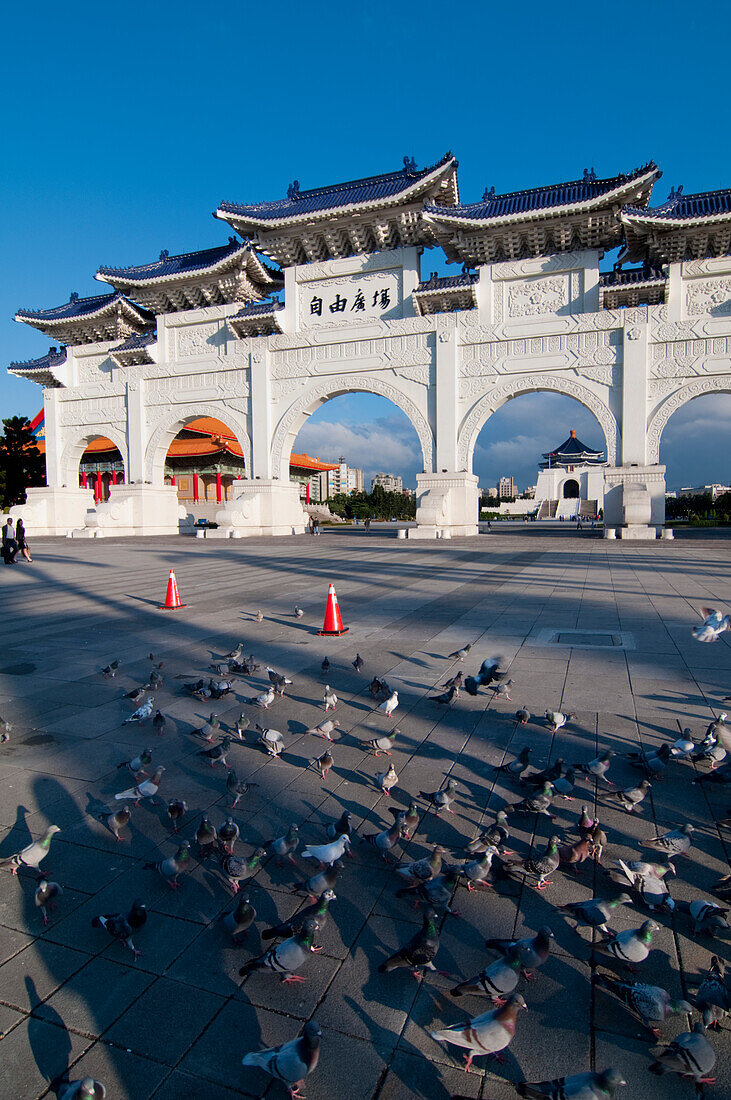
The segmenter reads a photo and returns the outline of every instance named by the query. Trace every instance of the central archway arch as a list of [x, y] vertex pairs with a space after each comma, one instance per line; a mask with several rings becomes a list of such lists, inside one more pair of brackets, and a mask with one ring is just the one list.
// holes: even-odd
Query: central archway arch
[[97, 439], [107, 439], [111, 441], [120, 453], [125, 475], [128, 469], [127, 441], [125, 434], [114, 425], [103, 425], [93, 428], [86, 426], [79, 428], [77, 433], [66, 444], [62, 453], [61, 466], [63, 484], [69, 487], [78, 486], [79, 480], [79, 464], [84, 453], [90, 443]]
[[328, 400], [350, 393], [365, 392], [377, 394], [393, 402], [407, 417], [417, 433], [421, 447], [424, 472], [429, 473], [434, 470], [434, 438], [432, 429], [426, 417], [411, 398], [398, 388], [376, 377], [362, 376], [348, 376], [339, 378], [333, 378], [310, 387], [290, 405], [279, 421], [272, 437], [271, 458], [273, 476], [287, 481], [289, 477], [289, 457], [294, 443], [299, 432], [309, 415]]
[[155, 486], [162, 486], [164, 482], [165, 461], [170, 445], [177, 434], [191, 422], [202, 417], [210, 417], [226, 424], [234, 434], [242, 449], [247, 476], [251, 476], [251, 445], [244, 416], [225, 405], [220, 406], [202, 403], [188, 405], [172, 407], [169, 415], [152, 433], [145, 452], [145, 479]]
[[614, 465], [619, 451], [619, 430], [617, 422], [608, 405], [589, 388], [573, 380], [551, 374], [515, 377], [496, 387], [478, 401], [465, 418], [460, 429], [458, 444], [458, 467], [472, 472], [474, 450], [478, 435], [490, 416], [511, 399], [523, 394], [543, 391], [560, 393], [574, 398], [587, 408], [596, 418], [605, 436], [608, 465]]

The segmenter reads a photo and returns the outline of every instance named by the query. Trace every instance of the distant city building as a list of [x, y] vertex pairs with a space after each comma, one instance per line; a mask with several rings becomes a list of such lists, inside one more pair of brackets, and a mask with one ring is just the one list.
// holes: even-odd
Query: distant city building
[[388, 473], [378, 473], [373, 478], [371, 482], [371, 493], [376, 486], [382, 487], [385, 491], [392, 492], [403, 493], [403, 478], [399, 475], [395, 475]]
[[501, 476], [498, 481], [497, 486], [497, 494], [498, 498], [503, 499], [513, 498], [517, 496], [517, 487], [513, 475], [509, 476]]
[[337, 494], [350, 494], [355, 491], [364, 491], [364, 477], [362, 469], [352, 468], [347, 465], [345, 458], [341, 456], [339, 463], [334, 469], [328, 471], [326, 475], [327, 483], [327, 496], [331, 497]]
[[523, 499], [534, 499], [536, 494], [536, 486], [535, 485], [531, 486], [527, 486], [522, 494], [521, 494]]
[[489, 487], [484, 490], [484, 496], [490, 499], [497, 499], [498, 495], [498, 490], [494, 487]]
[[720, 496], [731, 491], [731, 486], [719, 484], [711, 484], [707, 485], [694, 487], [683, 487], [677, 491], [677, 494], [672, 494], [673, 496], [684, 497], [696, 497], [710, 494], [712, 499], [715, 500]]

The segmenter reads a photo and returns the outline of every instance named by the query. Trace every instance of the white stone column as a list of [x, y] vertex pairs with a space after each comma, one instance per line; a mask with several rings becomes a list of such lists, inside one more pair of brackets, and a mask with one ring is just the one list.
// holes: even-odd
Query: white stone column
[[250, 478], [269, 479], [274, 475], [279, 476], [279, 470], [272, 471], [271, 462], [271, 389], [269, 371], [269, 353], [266, 347], [251, 352], [250, 373], [250, 400], [252, 463]]
[[648, 325], [644, 323], [628, 323], [623, 330], [622, 411], [621, 436], [622, 464], [645, 466], [646, 462], [646, 449], [647, 427]]
[[452, 315], [438, 317], [436, 339], [436, 386], [435, 409], [436, 441], [436, 472], [457, 471], [458, 401], [458, 350], [456, 330], [456, 317]]
[[61, 466], [61, 459], [62, 441], [59, 429], [58, 389], [50, 388], [44, 391], [45, 462], [46, 466], [46, 482], [47, 486], [54, 489], [63, 487], [65, 483], [64, 471]]
[[147, 440], [145, 408], [144, 400], [145, 396], [144, 380], [140, 378], [134, 378], [127, 383], [126, 403], [127, 419], [128, 467], [125, 479], [127, 484], [144, 483], [144, 469], [145, 449]]

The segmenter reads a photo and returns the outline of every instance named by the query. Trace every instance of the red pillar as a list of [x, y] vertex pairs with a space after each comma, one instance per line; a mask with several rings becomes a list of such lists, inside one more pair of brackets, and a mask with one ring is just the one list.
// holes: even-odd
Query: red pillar
[[101, 471], [97, 471], [96, 479], [95, 494], [95, 501], [100, 502], [103, 498], [103, 491], [102, 486]]
[[194, 472], [193, 477], [193, 498], [194, 502], [199, 502], [199, 485], [197, 472]]
[[115, 485], [117, 484], [117, 471], [113, 469], [112, 474], [112, 484]]
[[81, 485], [83, 488], [87, 488], [87, 472], [83, 471], [81, 475]]
[[310, 485], [309, 480], [306, 484], [306, 504], [309, 505], [310, 503]]
[[220, 471], [216, 471], [216, 499], [218, 503], [221, 503], [222, 497], [222, 477]]
[[176, 485], [176, 479], [174, 474], [172, 474], [171, 479], [171, 484], [174, 488]]

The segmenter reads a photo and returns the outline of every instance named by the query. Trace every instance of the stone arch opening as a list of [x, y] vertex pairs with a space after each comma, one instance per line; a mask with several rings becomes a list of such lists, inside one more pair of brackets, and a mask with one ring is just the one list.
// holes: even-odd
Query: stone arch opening
[[580, 487], [578, 482], [576, 479], [570, 478], [563, 483], [562, 490], [562, 499], [578, 499], [580, 496]]
[[286, 481], [289, 477], [289, 463], [291, 454], [300, 431], [313, 413], [322, 406], [336, 398], [361, 393], [378, 395], [387, 399], [403, 413], [415, 431], [419, 444], [422, 472], [432, 472], [434, 468], [434, 435], [426, 415], [406, 393], [389, 383], [383, 382], [376, 378], [346, 378], [332, 380], [311, 388], [290, 405], [279, 421], [273, 435], [271, 451], [271, 467], [273, 476]]
[[[221, 474], [221, 500], [227, 499], [234, 495], [230, 482], [251, 477], [251, 444], [244, 417], [230, 409], [203, 405], [196, 405], [173, 411], [152, 432], [145, 454], [145, 480], [156, 486], [170, 485], [174, 476], [181, 500], [194, 499], [194, 473], [196, 469], [209, 471], [210, 477], [206, 477], [204, 499], [216, 500], [217, 473]], [[174, 443], [182, 432], [189, 445], [176, 448], [180, 462], [169, 462], [169, 456]], [[212, 445], [205, 442], [213, 438], [220, 442]], [[180, 477], [187, 482], [185, 488], [179, 485]], [[227, 491], [224, 495], [224, 465], [226, 469], [225, 481]], [[199, 482], [198, 495], [200, 500], [202, 487]]]
[[64, 485], [68, 487], [78, 486], [93, 489], [96, 502], [108, 499], [111, 485], [123, 483], [128, 475], [126, 439], [123, 433], [109, 426], [96, 430], [86, 428], [83, 434], [69, 441], [62, 452], [61, 466]]
[[701, 378], [675, 391], [657, 406], [649, 421], [647, 437], [647, 459], [650, 464], [662, 463], [667, 466], [666, 481], [669, 488], [679, 487], [680, 479], [685, 485], [709, 484], [717, 480], [719, 463], [719, 443], [727, 429], [731, 414], [731, 377]]

